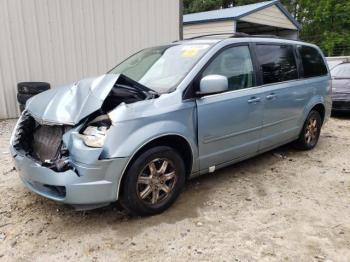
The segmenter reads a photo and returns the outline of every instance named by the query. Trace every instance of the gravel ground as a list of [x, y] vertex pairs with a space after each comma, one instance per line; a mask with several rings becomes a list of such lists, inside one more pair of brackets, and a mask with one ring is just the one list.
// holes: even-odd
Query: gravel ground
[[50, 261], [54, 260], [95, 261], [182, 261], [186, 260], [217, 261], [349, 261], [350, 255], [350, 117], [331, 118], [323, 130], [319, 144], [315, 150], [307, 152], [300, 152], [286, 146], [233, 166], [199, 178], [189, 182], [180, 198], [171, 209], [160, 215], [147, 218], [129, 218], [113, 205], [102, 209], [86, 212], [78, 212], [67, 206], [45, 199], [30, 192], [22, 185], [12, 164], [8, 150], [10, 132], [15, 124], [14, 120], [0, 121], [0, 261]]

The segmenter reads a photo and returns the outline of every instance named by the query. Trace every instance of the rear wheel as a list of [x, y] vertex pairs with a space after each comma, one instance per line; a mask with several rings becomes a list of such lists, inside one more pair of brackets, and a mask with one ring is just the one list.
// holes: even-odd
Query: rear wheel
[[310, 150], [314, 148], [317, 145], [321, 131], [322, 124], [322, 120], [320, 115], [318, 111], [314, 110], [312, 110], [309, 114], [305, 122], [302, 130], [299, 137], [295, 142], [295, 146], [299, 149], [304, 150]]
[[169, 147], [159, 146], [160, 147], [155, 147], [144, 152], [133, 162], [125, 175], [124, 182], [122, 186], [121, 203], [131, 214], [136, 215], [144, 216], [157, 214], [162, 212], [171, 206], [180, 194], [185, 182], [185, 164], [177, 151]]

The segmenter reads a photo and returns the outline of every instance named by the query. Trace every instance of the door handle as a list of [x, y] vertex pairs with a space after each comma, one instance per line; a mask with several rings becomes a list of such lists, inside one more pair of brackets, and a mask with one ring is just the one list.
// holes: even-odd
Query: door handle
[[249, 105], [250, 104], [253, 103], [257, 103], [261, 101], [261, 98], [259, 97], [252, 97], [252, 98], [248, 100]]
[[276, 94], [272, 93], [266, 96], [267, 101], [268, 100], [272, 100], [276, 98], [278, 96]]

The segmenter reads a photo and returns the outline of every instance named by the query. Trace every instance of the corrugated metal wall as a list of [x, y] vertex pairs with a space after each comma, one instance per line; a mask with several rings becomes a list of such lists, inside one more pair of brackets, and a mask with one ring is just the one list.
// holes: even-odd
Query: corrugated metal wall
[[242, 21], [249, 22], [257, 24], [261, 24], [275, 27], [279, 28], [283, 28], [297, 30], [297, 28], [280, 9], [275, 5], [269, 7], [241, 18], [240, 20]]
[[234, 32], [235, 30], [235, 21], [233, 20], [229, 20], [227, 21], [211, 22], [192, 24], [188, 24], [183, 26], [183, 35], [184, 39], [188, 38], [195, 37], [202, 35], [211, 34], [217, 34], [230, 32]]
[[145, 47], [164, 43], [179, 39], [180, 23], [179, 0], [0, 0], [0, 119], [19, 116], [16, 100], [16, 83], [23, 81], [49, 81], [53, 86], [71, 82], [86, 77], [102, 74], [132, 53]]

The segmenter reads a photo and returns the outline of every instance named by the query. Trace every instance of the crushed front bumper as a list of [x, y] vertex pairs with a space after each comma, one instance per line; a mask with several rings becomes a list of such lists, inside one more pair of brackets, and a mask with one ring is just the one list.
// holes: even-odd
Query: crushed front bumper
[[108, 160], [99, 160], [92, 164], [88, 165], [76, 162], [72, 162], [73, 169], [70, 169], [64, 172], [56, 172], [48, 168], [42, 166], [30, 158], [21, 155], [11, 146], [10, 150], [21, 179], [28, 188], [34, 192], [40, 195], [53, 200], [68, 204], [81, 206], [82, 205], [96, 205], [108, 203], [116, 201], [118, 197], [119, 185], [124, 168], [129, 160], [126, 158], [119, 158]]

